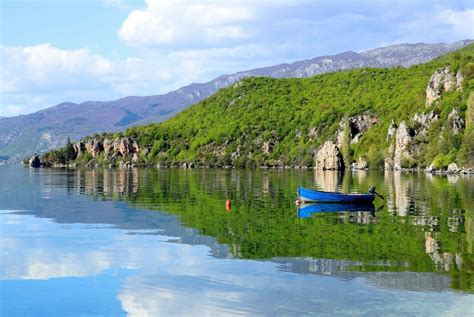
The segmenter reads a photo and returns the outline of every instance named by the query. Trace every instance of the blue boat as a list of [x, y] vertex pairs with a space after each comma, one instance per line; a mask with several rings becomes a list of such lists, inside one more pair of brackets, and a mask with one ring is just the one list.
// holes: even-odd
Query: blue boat
[[372, 203], [354, 204], [325, 203], [318, 203], [314, 204], [304, 204], [299, 207], [298, 212], [298, 218], [309, 218], [314, 213], [337, 212], [351, 212], [366, 211], [371, 213], [375, 212], [375, 207]]
[[371, 188], [368, 194], [346, 194], [342, 193], [330, 192], [318, 191], [309, 189], [299, 186], [297, 192], [299, 199], [303, 202], [314, 202], [337, 203], [351, 203], [355, 204], [360, 203], [371, 203], [375, 198], [375, 187]]

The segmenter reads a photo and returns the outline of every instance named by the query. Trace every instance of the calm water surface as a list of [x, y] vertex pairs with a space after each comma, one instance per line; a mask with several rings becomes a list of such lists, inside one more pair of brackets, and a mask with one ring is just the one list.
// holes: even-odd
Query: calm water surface
[[[376, 172], [338, 173], [306, 171], [181, 170], [132, 169], [128, 170], [91, 169], [84, 170], [38, 169], [0, 166], [0, 316], [193, 316], [256, 315], [401, 316], [474, 316], [474, 178]], [[297, 185], [347, 192], [364, 192], [374, 184], [387, 200], [375, 200], [375, 211], [308, 213], [299, 214], [294, 204]], [[227, 196], [233, 201], [229, 212], [224, 206]]]

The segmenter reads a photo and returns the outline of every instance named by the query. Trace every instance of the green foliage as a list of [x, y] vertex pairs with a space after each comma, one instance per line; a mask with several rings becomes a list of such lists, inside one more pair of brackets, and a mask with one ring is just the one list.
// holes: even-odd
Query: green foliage
[[370, 147], [366, 158], [370, 168], [377, 169], [383, 168], [384, 164], [384, 158], [383, 154], [380, 150], [375, 147]]
[[349, 119], [347, 115], [344, 118], [344, 123], [343, 138], [341, 148], [341, 152], [343, 159], [345, 165], [350, 165], [352, 160], [351, 161], [350, 144], [350, 133], [349, 128], [350, 130], [349, 123]]
[[77, 159], [77, 163], [81, 164], [79, 165], [84, 165], [86, 164], [93, 159], [92, 155], [90, 153], [86, 152], [85, 152], [78, 158]]
[[412, 158], [408, 157], [404, 157], [406, 158], [402, 158], [401, 163], [401, 167], [404, 168], [416, 168], [418, 163], [417, 162], [417, 161]]
[[67, 162], [68, 162], [75, 159], [75, 152], [74, 147], [70, 140], [70, 138], [68, 138], [65, 146], [64, 157], [64, 161]]
[[[177, 164], [184, 162], [192, 162], [203, 165], [231, 165], [237, 167], [253, 167], [263, 165], [300, 165], [311, 166], [315, 149], [328, 140], [334, 140], [341, 120], [346, 120], [344, 135], [348, 135], [347, 118], [354, 115], [369, 112], [378, 118], [378, 122], [364, 134], [358, 143], [351, 144], [346, 136], [341, 149], [345, 162], [350, 163], [353, 158], [365, 157], [372, 168], [381, 167], [389, 145], [385, 138], [391, 120], [410, 122], [415, 113], [425, 113], [425, 88], [433, 72], [447, 65], [462, 71], [465, 77], [463, 91], [446, 92], [433, 108], [440, 116], [440, 120], [431, 126], [428, 137], [420, 137], [421, 151], [414, 162], [404, 162], [409, 166], [426, 166], [438, 155], [456, 157], [458, 149], [463, 148], [462, 160], [469, 160], [470, 153], [463, 144], [463, 135], [453, 136], [447, 124], [447, 117], [452, 108], [457, 108], [462, 116], [466, 115], [472, 117], [472, 97], [468, 100], [469, 93], [474, 87], [474, 44], [454, 53], [446, 55], [428, 63], [407, 68], [373, 69], [358, 69], [318, 75], [313, 77], [300, 79], [248, 78], [215, 94], [162, 123], [130, 128], [123, 132], [114, 133], [113, 137], [127, 136], [136, 138], [141, 148], [149, 147], [150, 153], [142, 159], [151, 165], [156, 163]], [[438, 158], [441, 165], [445, 159]]]
[[471, 91], [466, 102], [466, 113], [465, 118], [466, 130], [471, 129], [469, 128], [474, 127], [474, 92], [472, 91]]
[[456, 158], [456, 153], [457, 152], [453, 151], [446, 154], [438, 154], [434, 159], [432, 163], [434, 168], [437, 169], [446, 169], [450, 163], [454, 162]]
[[468, 168], [474, 168], [474, 127], [470, 126], [472, 127], [470, 129], [466, 129], [463, 141], [458, 153], [458, 163], [462, 166]]

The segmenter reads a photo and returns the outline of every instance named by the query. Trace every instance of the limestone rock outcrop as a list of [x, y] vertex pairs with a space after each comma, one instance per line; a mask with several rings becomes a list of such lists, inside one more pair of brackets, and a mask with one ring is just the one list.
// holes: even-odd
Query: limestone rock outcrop
[[385, 161], [385, 169], [393, 169], [398, 170], [402, 168], [402, 164], [404, 160], [414, 159], [413, 158], [416, 154], [417, 147], [414, 145], [415, 131], [407, 126], [406, 122], [402, 121], [398, 127], [396, 131], [395, 142], [390, 145], [389, 152], [387, 157]]
[[[102, 152], [105, 159], [113, 158], [119, 156], [125, 157], [134, 154], [138, 154], [140, 150], [139, 146], [135, 139], [127, 137], [123, 137], [121, 138], [111, 139], [105, 138], [107, 139], [102, 140], [98, 138], [94, 138], [83, 141], [76, 142], [73, 146], [75, 155], [74, 159], [80, 157], [86, 153], [90, 154], [93, 158], [97, 158]], [[138, 155], [136, 161], [138, 160]]]
[[391, 123], [387, 132], [386, 141], [390, 140], [396, 133], [398, 127], [393, 119], [392, 119]]
[[455, 74], [451, 71], [449, 66], [446, 66], [440, 69], [439, 69], [433, 73], [430, 79], [426, 88], [426, 107], [431, 106], [434, 101], [440, 98], [443, 91], [451, 91], [455, 89], [462, 90], [462, 83], [464, 79], [463, 74], [459, 71]]
[[331, 141], [327, 141], [317, 153], [315, 157], [315, 168], [321, 170], [340, 170], [344, 168], [343, 160], [340, 152], [337, 146]]
[[456, 135], [461, 132], [464, 128], [464, 120], [460, 115], [458, 111], [457, 111], [454, 107], [448, 117], [448, 122], [450, 127], [453, 134]]
[[118, 156], [126, 156], [129, 154], [138, 153], [140, 150], [138, 143], [134, 139], [127, 137], [123, 137], [119, 139], [115, 139], [113, 142], [113, 155]]
[[388, 141], [392, 139], [385, 161], [385, 169], [393, 169], [398, 170], [404, 167], [410, 167], [403, 164], [412, 161], [417, 161], [423, 146], [428, 141], [428, 132], [433, 123], [439, 120], [439, 115], [433, 111], [428, 111], [430, 112], [420, 114], [416, 113], [410, 121], [411, 128], [406, 121], [403, 121], [397, 126], [393, 120], [388, 130], [386, 140]]
[[447, 169], [447, 173], [452, 174], [460, 173], [461, 171], [461, 167], [460, 169], [456, 163], [452, 163], [448, 165]]
[[439, 119], [439, 115], [433, 111], [429, 111], [431, 112], [421, 114], [415, 113], [414, 117], [412, 118], [412, 122], [416, 122], [419, 126], [415, 132], [418, 135], [428, 136], [428, 131], [432, 124], [438, 120]]
[[426, 172], [427, 172], [431, 173], [436, 172], [437, 169], [433, 163], [432, 163], [426, 168]]
[[271, 137], [268, 141], [263, 143], [262, 148], [263, 154], [268, 156], [272, 151], [275, 145], [275, 142]]
[[79, 141], [73, 145], [76, 158], [81, 156], [86, 152], [86, 148], [83, 142]]
[[[364, 133], [369, 130], [372, 126], [378, 122], [378, 118], [373, 115], [368, 113], [364, 113], [359, 115], [348, 118], [348, 131], [350, 143], [353, 144], [357, 143]], [[337, 145], [340, 149], [344, 141], [345, 125], [345, 121], [344, 119], [339, 122], [339, 126], [336, 137], [337, 141]]]
[[109, 158], [107, 157], [111, 156], [113, 148], [113, 140], [106, 138], [105, 140], [104, 138], [103, 144], [104, 154], [104, 158]]
[[93, 159], [94, 158], [98, 157], [101, 151], [103, 151], [103, 145], [101, 141], [95, 138], [91, 139], [90, 139], [85, 142], [85, 148], [88, 153], [92, 155]]
[[429, 128], [433, 122], [437, 121], [439, 118], [438, 114], [433, 111], [430, 111], [430, 112], [422, 114], [415, 113], [414, 118], [413, 116], [412, 121], [417, 122], [421, 125], [421, 127], [425, 129], [429, 129]]

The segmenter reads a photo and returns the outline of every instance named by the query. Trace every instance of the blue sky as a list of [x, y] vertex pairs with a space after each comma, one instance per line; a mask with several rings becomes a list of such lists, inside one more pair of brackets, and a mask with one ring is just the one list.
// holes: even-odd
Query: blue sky
[[471, 1], [322, 1], [296, 0], [292, 1], [272, 0], [198, 0], [98, 0], [48, 1], [0, 0], [1, 46], [0, 116], [10, 116], [30, 113], [65, 101], [78, 102], [89, 100], [111, 100], [129, 95], [149, 95], [165, 93], [190, 83], [208, 81], [222, 74], [350, 50], [359, 51], [404, 42], [422, 42], [426, 43], [451, 42], [474, 37], [474, 6]]

